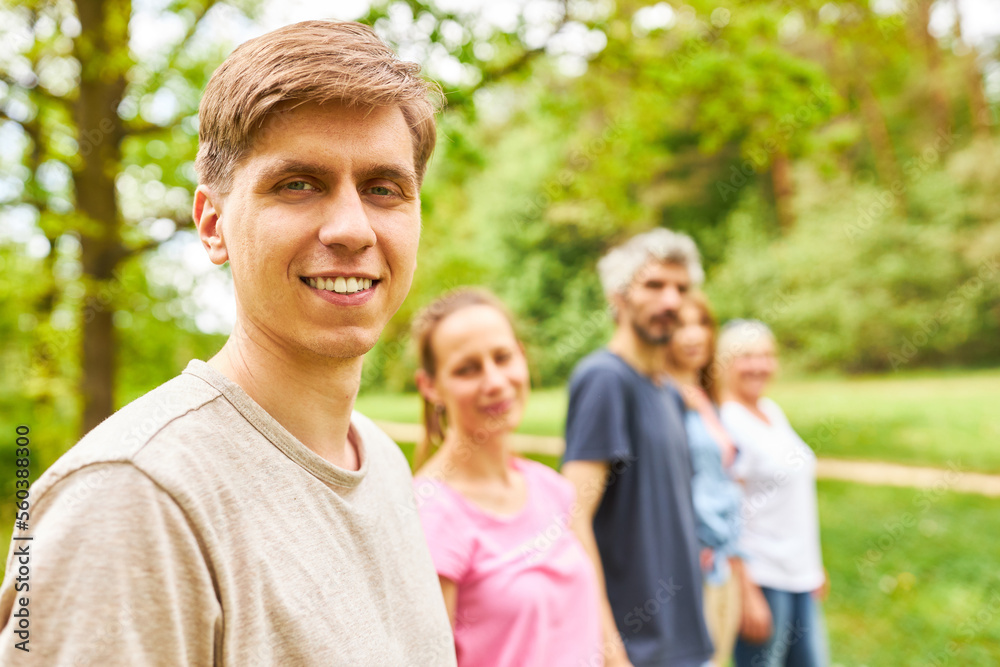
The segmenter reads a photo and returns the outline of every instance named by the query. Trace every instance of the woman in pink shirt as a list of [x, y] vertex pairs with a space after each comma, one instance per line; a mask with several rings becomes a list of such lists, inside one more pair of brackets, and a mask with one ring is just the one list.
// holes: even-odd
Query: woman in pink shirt
[[413, 328], [421, 364], [415, 379], [423, 397], [427, 438], [418, 448], [414, 484], [417, 505], [454, 630], [458, 666], [576, 667], [603, 664], [597, 578], [590, 560], [569, 526], [575, 503], [573, 486], [549, 467], [514, 455], [508, 437], [520, 423], [529, 391], [529, 374], [523, 347], [501, 302], [486, 292], [466, 289], [446, 294], [419, 314]]

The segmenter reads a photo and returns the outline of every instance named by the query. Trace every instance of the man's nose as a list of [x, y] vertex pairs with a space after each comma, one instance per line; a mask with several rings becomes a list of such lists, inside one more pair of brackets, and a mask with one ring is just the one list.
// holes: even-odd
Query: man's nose
[[365, 204], [356, 188], [351, 184], [345, 184], [332, 193], [332, 197], [322, 213], [324, 217], [319, 233], [319, 239], [325, 246], [340, 246], [353, 253], [376, 244], [376, 236], [369, 219]]
[[666, 310], [677, 311], [683, 303], [683, 295], [679, 289], [675, 286], [668, 286], [662, 290], [661, 297], [661, 306]]

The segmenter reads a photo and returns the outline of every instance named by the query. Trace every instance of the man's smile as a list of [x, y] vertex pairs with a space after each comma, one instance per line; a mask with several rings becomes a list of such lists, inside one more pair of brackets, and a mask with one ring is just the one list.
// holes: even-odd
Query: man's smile
[[373, 289], [380, 282], [379, 280], [360, 276], [303, 277], [299, 278], [311, 287], [320, 290], [332, 292], [339, 294], [353, 294]]

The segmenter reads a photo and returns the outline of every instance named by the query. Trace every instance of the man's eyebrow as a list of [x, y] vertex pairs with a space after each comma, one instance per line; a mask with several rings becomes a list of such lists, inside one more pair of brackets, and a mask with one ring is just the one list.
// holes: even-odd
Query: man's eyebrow
[[408, 188], [416, 191], [418, 187], [418, 179], [415, 171], [407, 166], [399, 164], [381, 163], [371, 165], [359, 170], [359, 176], [365, 179], [376, 178], [383, 178], [395, 181]]
[[[320, 177], [327, 175], [333, 170], [321, 164], [291, 160], [281, 160], [264, 167], [259, 171], [257, 177], [257, 181], [268, 181], [277, 179], [290, 174], [300, 174]], [[363, 180], [374, 178], [384, 178], [398, 182], [402, 185], [413, 190], [417, 190], [419, 181], [415, 171], [406, 165], [389, 163], [376, 163], [359, 168], [357, 176]]]
[[261, 168], [257, 173], [256, 180], [261, 181], [268, 181], [276, 179], [289, 174], [302, 174], [316, 176], [322, 176], [330, 171], [320, 164], [296, 161], [292, 160], [281, 160]]

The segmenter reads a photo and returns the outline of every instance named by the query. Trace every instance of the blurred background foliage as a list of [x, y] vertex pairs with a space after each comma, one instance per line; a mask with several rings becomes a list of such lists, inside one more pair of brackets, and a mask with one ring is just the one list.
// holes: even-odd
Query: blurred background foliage
[[[560, 386], [578, 359], [605, 341], [611, 327], [594, 268], [600, 253], [631, 234], [659, 225], [691, 233], [704, 253], [710, 294], [722, 319], [752, 315], [772, 323], [794, 370], [876, 372], [931, 365], [985, 366], [1000, 361], [1000, 144], [997, 135], [1000, 70], [996, 40], [967, 44], [954, 0], [861, 1], [793, 0], [639, 2], [598, 0], [485, 3], [376, 2], [362, 17], [407, 58], [418, 60], [447, 93], [438, 146], [423, 191], [424, 229], [417, 277], [411, 295], [367, 359], [362, 388], [395, 391], [411, 388], [414, 361], [406, 343], [411, 315], [442, 291], [464, 284], [487, 284], [506, 300], [521, 321], [538, 385]], [[214, 68], [241, 38], [217, 29], [222, 19], [251, 27], [269, 5], [255, 0], [173, 0], [157, 3], [122, 0], [23, 0], [0, 8], [0, 280], [3, 373], [0, 384], [3, 430], [30, 419], [42, 438], [41, 468], [116, 408], [177, 373], [191, 357], [207, 358], [219, 347], [233, 317], [228, 273], [209, 265], [191, 230], [199, 94]]]
[[[708, 291], [721, 319], [758, 316], [774, 327], [791, 377], [774, 390], [803, 436], [820, 454], [997, 472], [996, 370], [1000, 357], [1000, 62], [996, 35], [970, 39], [958, 17], [973, 3], [999, 13], [995, 0], [619, 0], [461, 0], [319, 3], [297, 0], [0, 0], [0, 299], [0, 472], [13, 470], [15, 425], [31, 426], [33, 479], [107, 414], [178, 373], [191, 358], [208, 359], [223, 343], [234, 316], [229, 271], [210, 265], [191, 228], [199, 95], [215, 67], [240, 42], [285, 22], [281, 12], [295, 4], [312, 18], [356, 18], [372, 26], [407, 59], [419, 61], [447, 94], [438, 143], [422, 193], [424, 226], [417, 276], [409, 297], [365, 362], [361, 408], [378, 417], [416, 420], [412, 355], [407, 332], [414, 312], [447, 289], [472, 283], [490, 286], [513, 308], [529, 348], [536, 385], [525, 430], [558, 435], [566, 400], [561, 388], [576, 361], [606, 341], [611, 326], [594, 267], [603, 251], [636, 232], [662, 225], [692, 234], [704, 254]], [[940, 492], [918, 526], [869, 569], [857, 570], [857, 559], [893, 532], [898, 519], [928, 492], [821, 483], [825, 557], [834, 587], [827, 607], [836, 659], [851, 664], [988, 664], [997, 657], [995, 534], [997, 500]], [[13, 474], [0, 474], [0, 539], [12, 526]], [[990, 613], [970, 638], [956, 623]]]

